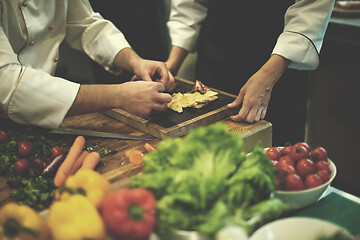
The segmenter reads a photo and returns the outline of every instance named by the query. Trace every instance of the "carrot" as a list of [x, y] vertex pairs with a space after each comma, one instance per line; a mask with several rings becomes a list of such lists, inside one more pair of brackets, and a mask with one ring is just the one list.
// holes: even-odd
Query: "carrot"
[[85, 150], [85, 151], [82, 152], [74, 165], [74, 167], [73, 167], [71, 175], [73, 175], [80, 169], [83, 164], [85, 158], [90, 154], [89, 152]]
[[62, 164], [60, 166], [54, 178], [54, 185], [58, 187], [64, 185], [67, 178], [67, 177], [71, 175], [75, 163], [79, 157], [85, 144], [85, 138], [82, 136], [78, 136], [75, 140]]
[[130, 162], [136, 165], [141, 165], [142, 163], [143, 157], [143, 153], [139, 150], [134, 149], [131, 153], [128, 159], [129, 159]]
[[151, 152], [152, 151], [156, 149], [148, 143], [145, 143], [144, 147], [147, 152]]
[[100, 157], [99, 153], [95, 152], [92, 152], [86, 156], [80, 169], [81, 170], [85, 169], [89, 169], [93, 170], [99, 162], [100, 161]]
[[130, 159], [130, 156], [135, 149], [130, 149], [125, 152], [125, 157], [128, 159]]

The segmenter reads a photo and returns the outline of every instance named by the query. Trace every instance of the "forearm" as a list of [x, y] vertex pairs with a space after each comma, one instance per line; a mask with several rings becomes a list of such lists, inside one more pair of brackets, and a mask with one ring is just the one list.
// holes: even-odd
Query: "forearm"
[[270, 85], [274, 85], [279, 79], [283, 73], [287, 68], [291, 61], [279, 55], [275, 54], [273, 54], [267, 62], [260, 68], [259, 72], [266, 75], [268, 80], [271, 81]]
[[164, 84], [158, 82], [148, 81], [132, 81], [121, 84], [91, 85], [81, 85], [77, 95], [70, 109], [67, 113], [67, 116], [75, 115], [93, 112], [99, 112], [108, 109], [119, 108], [136, 115], [149, 115], [151, 112], [163, 110], [164, 104], [171, 101], [171, 95], [162, 92], [165, 90]]
[[119, 85], [81, 85], [79, 89], [78, 93], [73, 103], [66, 116], [70, 116], [82, 114], [86, 113], [102, 111], [102, 110], [114, 108], [118, 106], [117, 101], [122, 97], [118, 90]]
[[119, 52], [116, 56], [113, 63], [114, 67], [120, 69], [124, 70], [128, 72], [134, 73], [135, 71], [135, 66], [142, 60], [134, 50], [130, 48], [125, 48], [120, 51]]
[[188, 51], [183, 48], [176, 46], [172, 46], [170, 54], [168, 59], [166, 62], [167, 66], [172, 74], [176, 75], [178, 71], [187, 55], [188, 55]]

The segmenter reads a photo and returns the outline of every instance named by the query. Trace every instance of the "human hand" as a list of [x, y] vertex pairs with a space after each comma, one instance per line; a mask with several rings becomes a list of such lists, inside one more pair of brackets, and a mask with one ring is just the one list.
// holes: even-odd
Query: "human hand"
[[155, 81], [164, 84], [166, 92], [172, 90], [175, 86], [175, 81], [173, 76], [169, 70], [167, 68], [166, 64], [163, 62], [154, 61], [142, 59], [136, 66], [134, 69], [134, 72], [136, 76], [131, 79], [135, 80], [139, 79], [147, 81]]
[[154, 112], [159, 112], [163, 111], [166, 107], [166, 103], [171, 102], [171, 95], [167, 93], [163, 93], [165, 90], [165, 85], [159, 82], [145, 81], [135, 81], [133, 82], [128, 82], [121, 84], [123, 91], [125, 95], [121, 98], [121, 102], [119, 107], [128, 112], [137, 115], [148, 115]]
[[228, 104], [228, 108], [234, 108], [239, 107], [242, 103], [242, 106], [238, 114], [230, 117], [234, 121], [244, 121], [250, 123], [256, 122], [260, 120], [265, 118], [273, 87], [287, 67], [290, 61], [278, 55], [272, 55], [270, 59], [251, 77], [241, 89], [236, 99], [232, 103]]
[[228, 104], [228, 108], [234, 108], [239, 107], [242, 103], [242, 106], [237, 115], [229, 117], [234, 121], [244, 121], [250, 123], [256, 122], [260, 120], [265, 118], [266, 113], [272, 90], [272, 86], [265, 83], [264, 78], [261, 74], [257, 72], [253, 75], [241, 89], [236, 99], [232, 103]]

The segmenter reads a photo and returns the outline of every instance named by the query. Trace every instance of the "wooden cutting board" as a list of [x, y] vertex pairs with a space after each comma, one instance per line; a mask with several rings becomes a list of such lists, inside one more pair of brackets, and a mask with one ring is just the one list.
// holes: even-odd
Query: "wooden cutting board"
[[[183, 113], [178, 113], [170, 109], [169, 109], [164, 113], [159, 113], [148, 116], [137, 116], [120, 109], [114, 109], [103, 112], [105, 114], [132, 127], [161, 139], [164, 139], [168, 137], [180, 137], [186, 135], [191, 130], [199, 126], [205, 126], [223, 119], [236, 113], [239, 109], [230, 109], [225, 105], [235, 100], [236, 96], [216, 89], [212, 89], [218, 93], [218, 99], [211, 102], [200, 109], [190, 108], [184, 108]], [[175, 79], [176, 87], [173, 92], [186, 92], [192, 90], [195, 83], [178, 77]]]

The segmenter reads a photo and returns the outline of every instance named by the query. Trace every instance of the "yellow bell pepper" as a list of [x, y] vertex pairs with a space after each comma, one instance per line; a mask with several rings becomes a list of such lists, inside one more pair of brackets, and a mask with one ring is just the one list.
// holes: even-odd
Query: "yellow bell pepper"
[[74, 175], [69, 177], [66, 181], [64, 186], [59, 189], [61, 197], [59, 198], [62, 200], [68, 199], [71, 195], [76, 194], [81, 194], [86, 196], [94, 206], [98, 208], [105, 196], [111, 192], [112, 188], [110, 182], [106, 179], [107, 178], [94, 170], [84, 169], [85, 170], [80, 170]]
[[48, 222], [55, 240], [64, 240], [105, 239], [106, 235], [106, 227], [98, 211], [88, 198], [78, 194], [75, 194], [66, 200], [54, 202], [50, 207], [49, 211]]
[[0, 210], [0, 239], [5, 240], [47, 240], [52, 239], [50, 229], [44, 217], [31, 208], [27, 206], [11, 202], [3, 206]]

